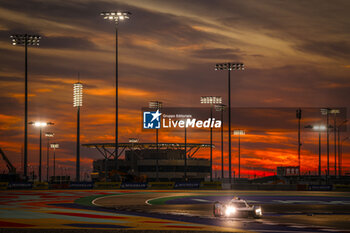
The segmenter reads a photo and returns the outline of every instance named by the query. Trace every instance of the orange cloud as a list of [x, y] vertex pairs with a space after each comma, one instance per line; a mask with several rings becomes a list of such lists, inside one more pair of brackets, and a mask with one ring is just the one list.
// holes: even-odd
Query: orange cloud
[[42, 93], [52, 92], [54, 90], [47, 88], [42, 88], [40, 89], [36, 89], [35, 92]]
[[[120, 89], [119, 87], [119, 94], [125, 96], [130, 96], [139, 97], [150, 96], [152, 93], [139, 89], [131, 88], [125, 88], [121, 87]], [[85, 93], [90, 95], [101, 96], [115, 96], [115, 88], [92, 88], [94, 89], [89, 88], [89, 89], [84, 90]]]
[[13, 130], [16, 124], [22, 121], [22, 119], [20, 117], [16, 116], [7, 115], [3, 114], [0, 114], [0, 130]]

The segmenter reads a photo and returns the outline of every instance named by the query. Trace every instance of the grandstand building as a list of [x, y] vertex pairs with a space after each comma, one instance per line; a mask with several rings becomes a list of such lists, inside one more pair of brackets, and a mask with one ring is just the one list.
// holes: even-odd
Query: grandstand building
[[158, 144], [158, 150], [156, 144], [152, 143], [121, 143], [119, 145], [122, 152], [124, 152], [124, 156], [119, 156], [117, 160], [111, 151], [109, 153], [108, 147], [113, 147], [113, 144], [86, 144], [83, 146], [91, 147], [95, 147], [105, 158], [93, 161], [93, 176], [94, 180], [107, 181], [163, 181], [184, 181], [186, 176], [186, 181], [202, 181], [210, 175], [210, 162], [208, 159], [196, 158], [194, 156], [197, 151], [202, 148], [209, 148], [211, 144], [186, 144], [187, 153], [187, 157], [185, 162], [185, 155], [184, 144], [174, 143], [162, 143]]

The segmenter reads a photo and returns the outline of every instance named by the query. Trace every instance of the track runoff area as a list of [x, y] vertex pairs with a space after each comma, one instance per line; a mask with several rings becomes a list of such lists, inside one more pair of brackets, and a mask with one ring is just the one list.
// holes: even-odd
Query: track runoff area
[[[141, 232], [163, 232], [167, 231], [192, 232], [350, 232], [350, 194], [345, 192], [288, 191], [244, 191], [168, 190], [47, 190], [5, 190], [0, 192], [0, 232], [124, 232], [130, 230]], [[213, 202], [217, 201], [226, 202], [235, 196], [245, 199], [249, 204], [262, 206], [264, 216], [260, 219], [248, 218], [219, 218], [213, 216]]]

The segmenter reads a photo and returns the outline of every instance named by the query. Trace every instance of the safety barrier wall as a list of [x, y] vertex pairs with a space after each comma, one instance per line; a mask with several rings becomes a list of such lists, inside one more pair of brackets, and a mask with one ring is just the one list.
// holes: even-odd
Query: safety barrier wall
[[166, 190], [175, 189], [197, 189], [218, 190], [222, 189], [241, 190], [269, 190], [292, 191], [303, 191], [307, 190], [312, 191], [350, 191], [350, 185], [311, 185], [277, 184], [234, 184], [224, 183], [217, 181], [212, 182], [142, 182], [138, 183], [134, 182], [75, 182], [50, 184], [46, 182], [0, 182], [0, 190], [13, 189], [162, 189]]
[[199, 189], [200, 187], [200, 182], [176, 182], [174, 185], [174, 189]]
[[8, 185], [8, 189], [32, 189], [33, 187], [33, 183], [29, 182], [9, 182]]
[[345, 191], [350, 192], [350, 185], [346, 185], [336, 184], [338, 185], [333, 185], [333, 189], [336, 191]]
[[0, 182], [0, 190], [6, 190], [8, 187], [8, 182]]
[[70, 182], [68, 187], [71, 189], [92, 189], [94, 186], [94, 182]]
[[98, 189], [120, 189], [121, 185], [121, 182], [95, 182], [93, 188]]
[[332, 191], [333, 189], [333, 185], [309, 185], [308, 188], [309, 191]]
[[173, 189], [174, 187], [174, 182], [148, 182], [148, 189]]
[[231, 187], [231, 189], [236, 190], [272, 190], [289, 191], [294, 191], [298, 190], [298, 185], [286, 185], [260, 184], [232, 184]]
[[217, 190], [222, 189], [222, 182], [218, 181], [214, 181], [212, 182], [201, 182], [200, 185], [200, 189], [213, 189]]
[[143, 182], [139, 183], [133, 182], [79, 182], [59, 183], [33, 182], [35, 183], [27, 182], [4, 182], [0, 183], [0, 189], [221, 189], [222, 183], [216, 181], [214, 182]]
[[145, 189], [147, 188], [147, 184], [146, 182], [138, 183], [126, 182], [122, 182], [120, 188], [123, 189]]
[[34, 182], [32, 189], [49, 189], [49, 184], [46, 182]]
[[49, 184], [49, 188], [52, 189], [68, 189], [69, 187], [69, 183], [51, 183], [53, 184]]

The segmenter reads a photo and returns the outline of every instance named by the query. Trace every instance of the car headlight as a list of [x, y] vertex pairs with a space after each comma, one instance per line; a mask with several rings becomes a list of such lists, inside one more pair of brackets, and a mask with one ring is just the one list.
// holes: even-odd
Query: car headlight
[[230, 216], [230, 215], [235, 213], [236, 212], [236, 208], [232, 206], [229, 206], [227, 207], [225, 212], [226, 216]]
[[259, 209], [255, 209], [256, 216], [257, 215], [262, 215], [262, 212], [261, 208], [257, 208]]

